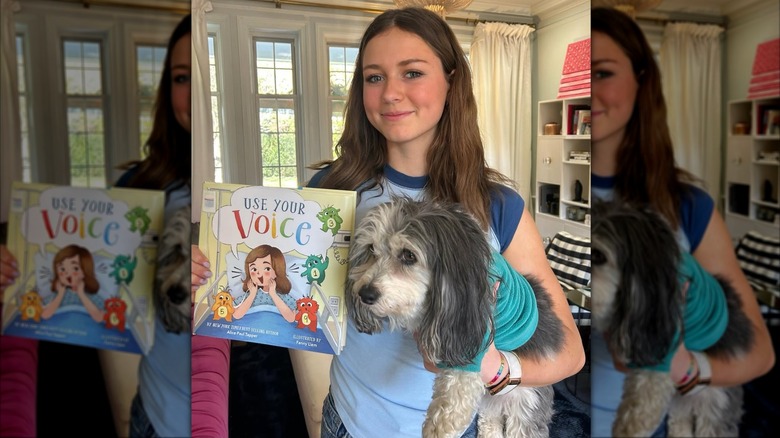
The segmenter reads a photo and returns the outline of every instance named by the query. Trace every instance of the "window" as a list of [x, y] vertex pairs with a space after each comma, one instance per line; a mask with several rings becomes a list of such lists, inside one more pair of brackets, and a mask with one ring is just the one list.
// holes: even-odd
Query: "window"
[[215, 47], [216, 34], [209, 34], [208, 39], [210, 87], [212, 128], [214, 157], [215, 161], [214, 168], [214, 182], [223, 182], [223, 171], [222, 152], [221, 148], [222, 142], [222, 121], [220, 107], [221, 96], [218, 85], [218, 71], [217, 67]]
[[[346, 99], [350, 85], [358, 52], [358, 46], [338, 46], [332, 45], [328, 47], [329, 59], [328, 65], [329, 71], [329, 100], [331, 119], [331, 130], [332, 148], [334, 148], [340, 137], [343, 131], [344, 121], [344, 111], [346, 103]], [[335, 158], [335, 148], [333, 157]]]
[[297, 157], [296, 104], [295, 68], [292, 42], [255, 39], [255, 57], [257, 88], [257, 106], [259, 114], [261, 163], [257, 163], [262, 171], [262, 186], [298, 187]]
[[148, 139], [152, 129], [154, 116], [153, 109], [160, 78], [164, 67], [165, 58], [167, 50], [166, 46], [148, 45], [136, 45], [136, 51], [138, 90], [139, 125], [140, 135], [141, 157], [145, 156], [143, 149], [144, 145]]
[[70, 175], [71, 185], [78, 186], [102, 188], [106, 187], [106, 174], [104, 144], [104, 105], [102, 70], [101, 43], [97, 41], [66, 39], [63, 42], [68, 139], [70, 162]]
[[27, 182], [32, 182], [30, 158], [30, 137], [29, 112], [29, 102], [31, 101], [27, 84], [27, 63], [25, 57], [25, 37], [21, 34], [16, 34], [16, 41], [17, 67], [19, 98], [20, 122], [20, 133], [22, 168], [22, 181]]

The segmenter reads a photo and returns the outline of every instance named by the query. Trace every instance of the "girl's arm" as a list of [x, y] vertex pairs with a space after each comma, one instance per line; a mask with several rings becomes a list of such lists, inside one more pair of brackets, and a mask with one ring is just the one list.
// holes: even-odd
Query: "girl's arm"
[[233, 319], [238, 319], [242, 318], [247, 312], [251, 306], [256, 296], [259, 288], [250, 281], [248, 286], [249, 292], [247, 297], [238, 305], [234, 307]]
[[738, 263], [729, 232], [720, 214], [714, 210], [701, 242], [692, 254], [706, 271], [729, 282], [741, 298], [743, 310], [753, 325], [755, 337], [752, 347], [744, 357], [735, 359], [721, 359], [709, 358], [712, 374], [711, 385], [728, 386], [740, 385], [763, 375], [773, 368], [775, 361], [775, 355], [771, 338], [760, 311], [756, 297]]
[[276, 291], [276, 284], [275, 280], [271, 280], [269, 294], [277, 308], [281, 314], [287, 322], [293, 322], [295, 319], [295, 313], [280, 297]]
[[[546, 386], [562, 380], [579, 372], [584, 365], [585, 359], [583, 344], [575, 323], [566, 297], [550, 266], [544, 250], [542, 239], [529, 212], [525, 210], [510, 244], [502, 254], [519, 273], [537, 278], [552, 298], [553, 310], [562, 323], [564, 342], [561, 350], [556, 357], [546, 360], [539, 360], [520, 357], [522, 366], [522, 386]], [[491, 348], [482, 364], [483, 381], [487, 375], [489, 381], [500, 365], [500, 358]]]

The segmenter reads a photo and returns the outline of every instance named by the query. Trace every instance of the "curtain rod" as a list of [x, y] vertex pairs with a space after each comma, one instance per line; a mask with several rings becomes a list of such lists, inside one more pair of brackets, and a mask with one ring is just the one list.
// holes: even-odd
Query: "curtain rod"
[[190, 8], [171, 6], [173, 5], [161, 5], [154, 2], [122, 1], [90, 0], [53, 0], [58, 2], [82, 4], [85, 9], [88, 9], [92, 6], [102, 6], [126, 8], [137, 9], [161, 11], [175, 13], [185, 15], [191, 12]]
[[[375, 14], [382, 14], [385, 10], [370, 8], [363, 8], [354, 6], [329, 4], [295, 0], [260, 0], [267, 3], [274, 3], [277, 9], [281, 9], [282, 5], [312, 7], [319, 8], [336, 9], [352, 11]], [[524, 24], [535, 28], [535, 21], [533, 17], [528, 17], [504, 14], [501, 15], [511, 17], [515, 20], [496, 20], [478, 19], [454, 16], [446, 16], [445, 21], [455, 20], [456, 21], [466, 22], [468, 24], [473, 24], [489, 22], [502, 22], [510, 24]]]
[[727, 26], [728, 18], [724, 16], [715, 16], [698, 14], [678, 13], [648, 13], [646, 14], [638, 15], [636, 18], [637, 21], [642, 21], [655, 23], [663, 26], [669, 23], [680, 23], [684, 22], [700, 24], [710, 24], [725, 27]]

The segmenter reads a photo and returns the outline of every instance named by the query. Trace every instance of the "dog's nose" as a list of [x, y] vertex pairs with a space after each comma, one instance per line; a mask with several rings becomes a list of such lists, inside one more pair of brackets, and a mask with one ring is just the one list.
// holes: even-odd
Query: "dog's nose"
[[379, 297], [379, 293], [377, 289], [369, 285], [368, 285], [361, 288], [359, 292], [360, 297], [362, 302], [369, 305], [373, 304], [377, 301]]

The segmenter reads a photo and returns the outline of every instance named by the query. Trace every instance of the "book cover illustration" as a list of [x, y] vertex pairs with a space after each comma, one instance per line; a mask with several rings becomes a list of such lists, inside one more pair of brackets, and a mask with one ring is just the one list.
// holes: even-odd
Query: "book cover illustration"
[[193, 334], [238, 340], [338, 355], [344, 346], [346, 331], [346, 309], [344, 299], [344, 287], [347, 276], [350, 238], [354, 229], [356, 192], [309, 188], [281, 188], [206, 182], [204, 186], [199, 237], [199, 247], [209, 259], [213, 276], [195, 292]]
[[20, 278], [5, 290], [2, 320], [3, 334], [112, 350], [144, 354], [150, 350], [154, 337], [154, 312], [152, 295], [158, 238], [163, 229], [165, 194], [161, 191], [121, 188], [99, 189], [15, 182], [12, 186], [7, 246], [19, 263]]

